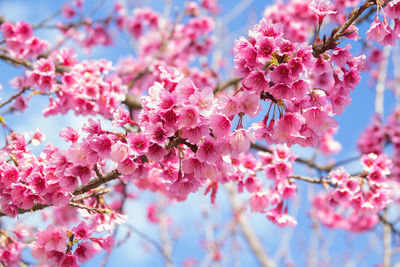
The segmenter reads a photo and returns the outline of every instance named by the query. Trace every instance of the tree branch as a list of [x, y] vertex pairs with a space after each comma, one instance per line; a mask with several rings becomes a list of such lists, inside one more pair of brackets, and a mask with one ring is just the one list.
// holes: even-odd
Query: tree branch
[[161, 207], [161, 205], [158, 205], [158, 222], [161, 239], [162, 249], [163, 253], [165, 256], [166, 262], [166, 266], [168, 267], [172, 267], [176, 266], [174, 265], [171, 257], [172, 253], [172, 246], [170, 238], [168, 232], [169, 227], [168, 226], [168, 219]]
[[[317, 164], [310, 160], [305, 159], [300, 157], [299, 156], [296, 160], [296, 162], [304, 164], [312, 168], [322, 171], [330, 172], [334, 167], [334, 165], [322, 166]], [[259, 144], [251, 144], [251, 148], [261, 151], [271, 153], [273, 153], [273, 151], [267, 147], [263, 146]]]
[[379, 214], [378, 213], [379, 218], [382, 223], [390, 228], [392, 233], [393, 233], [400, 236], [400, 231], [395, 227], [394, 223], [389, 222], [383, 215]]
[[213, 93], [215, 94], [220, 91], [222, 91], [231, 86], [237, 85], [240, 81], [241, 83], [242, 78], [234, 78], [232, 79], [227, 81], [220, 84], [219, 83], [215, 89], [214, 87]]
[[337, 187], [337, 185], [333, 183], [328, 179], [324, 178], [314, 178], [298, 175], [293, 175], [286, 177], [289, 178], [305, 181], [309, 183], [327, 184], [333, 187]]
[[313, 56], [317, 58], [318, 57], [326, 51], [333, 48], [339, 43], [338, 40], [345, 35], [345, 31], [361, 16], [361, 14], [371, 6], [376, 4], [376, 0], [366, 0], [360, 8], [355, 10], [351, 12], [348, 18], [344, 24], [335, 32], [332, 32], [332, 34], [326, 41], [319, 44], [313, 46]]
[[[110, 181], [118, 178], [120, 174], [119, 174], [117, 170], [114, 170], [109, 173], [100, 177], [94, 179], [89, 182], [88, 185], [84, 186], [80, 186], [76, 188], [73, 194], [75, 196], [86, 193], [92, 189], [97, 188], [97, 187]], [[24, 210], [26, 209], [18, 209], [18, 214], [23, 214], [28, 212], [32, 212], [46, 208], [51, 206], [52, 205], [48, 205], [37, 203], [30, 209]], [[74, 206], [76, 206], [74, 200], [73, 200], [69, 202], [69, 205]], [[7, 215], [1, 212], [0, 213], [0, 217], [5, 216]]]
[[251, 248], [255, 254], [258, 260], [263, 267], [275, 267], [276, 263], [271, 259], [267, 255], [259, 239], [252, 228], [246, 216], [243, 215], [241, 207], [235, 196], [235, 192], [231, 184], [225, 184], [228, 191], [231, 204], [234, 212], [234, 216], [237, 216], [237, 221], [241, 228], [243, 234]]
[[8, 99], [0, 104], [0, 108], [6, 105], [16, 98], [21, 95], [27, 90], [30, 88], [28, 87], [24, 87], [24, 88], [15, 94], [13, 95]]
[[142, 109], [142, 106], [139, 100], [134, 96], [130, 94], [126, 94], [125, 98], [126, 99], [122, 102], [126, 105], [131, 109], [135, 109], [139, 110]]
[[156, 241], [140, 230], [134, 226], [130, 224], [125, 224], [130, 230], [145, 240], [153, 245], [162, 255], [166, 260], [168, 262], [172, 262], [171, 258], [166, 254], [165, 253], [161, 245]]
[[[383, 223], [383, 249], [383, 267], [390, 267], [391, 265], [391, 254], [392, 256], [391, 247], [391, 229], [390, 225]], [[386, 218], [388, 214], [388, 212], [387, 207], [383, 212], [382, 218]]]

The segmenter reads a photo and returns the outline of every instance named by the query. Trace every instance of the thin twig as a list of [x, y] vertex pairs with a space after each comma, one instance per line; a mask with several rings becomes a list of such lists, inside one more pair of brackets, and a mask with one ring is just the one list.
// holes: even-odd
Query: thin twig
[[400, 230], [399, 230], [395, 227], [394, 223], [389, 222], [385, 217], [380, 214], [378, 214], [380, 221], [385, 225], [389, 226], [391, 230], [391, 232], [395, 234], [400, 236]]
[[60, 14], [61, 14], [62, 9], [59, 9], [52, 14], [40, 22], [36, 25], [33, 25], [32, 28], [34, 29], [38, 29], [44, 27], [47, 23], [48, 22], [50, 21]]
[[[83, 194], [91, 190], [92, 189], [99, 187], [101, 185], [118, 178], [120, 174], [119, 174], [117, 170], [115, 170], [105, 175], [101, 178], [97, 178], [92, 180], [85, 186], [80, 186], [76, 188], [73, 194], [74, 196], [78, 195]], [[18, 214], [23, 214], [28, 212], [32, 212], [46, 208], [51, 206], [52, 205], [48, 205], [37, 203], [30, 209], [24, 210], [26, 209], [18, 209]], [[1, 212], [0, 213], [0, 217], [5, 216], [7, 215]]]
[[166, 256], [166, 266], [169, 267], [173, 267], [176, 265], [174, 265], [171, 257], [172, 253], [172, 246], [168, 232], [168, 219], [164, 212], [163, 211], [160, 204], [158, 206], [158, 218], [159, 222], [158, 222], [161, 239], [162, 248], [163, 252]]
[[128, 227], [130, 230], [145, 240], [153, 245], [162, 255], [166, 260], [168, 262], [172, 262], [172, 260], [165, 252], [160, 244], [156, 241], [140, 230], [134, 226], [130, 224], [124, 224], [124, 226]]
[[[322, 171], [329, 172], [335, 167], [331, 165], [326, 166], [322, 166], [315, 163], [309, 160], [299, 157], [296, 160], [296, 162], [304, 164], [308, 166], [316, 169]], [[261, 151], [266, 152], [272, 153], [273, 151], [269, 148], [259, 144], [251, 144], [251, 148], [254, 149]]]
[[345, 31], [360, 17], [362, 13], [370, 7], [376, 4], [376, 0], [366, 0], [361, 7], [357, 9], [352, 12], [351, 13], [345, 23], [332, 35], [326, 41], [319, 44], [313, 46], [313, 56], [317, 58], [318, 57], [326, 51], [333, 48], [338, 44], [338, 40], [345, 35]]
[[5, 61], [10, 64], [18, 67], [20, 66], [24, 66], [29, 69], [33, 69], [33, 64], [29, 61], [16, 58], [11, 56], [11, 55], [4, 53], [0, 53], [0, 59]]
[[398, 45], [397, 45], [393, 47], [393, 56], [394, 76], [394, 91], [396, 98], [396, 106], [395, 104], [396, 109], [400, 109], [400, 46]]
[[248, 243], [251, 248], [256, 256], [261, 265], [265, 267], [273, 267], [277, 264], [271, 259], [267, 255], [258, 237], [255, 233], [250, 224], [246, 216], [243, 214], [241, 205], [239, 203], [236, 198], [235, 192], [233, 188], [232, 184], [225, 184], [228, 191], [231, 204], [234, 212], [234, 216], [237, 216], [237, 221], [241, 228], [242, 232]]
[[386, 81], [387, 69], [388, 61], [392, 46], [385, 46], [383, 52], [383, 59], [379, 67], [379, 71], [378, 76], [376, 90], [375, 107], [375, 111], [381, 118], [383, 117], [384, 99], [384, 93]]
[[29, 87], [24, 87], [24, 88], [15, 94], [13, 95], [8, 99], [0, 104], [0, 108], [6, 105], [16, 98], [23, 94], [25, 91], [29, 89]]
[[82, 209], [84, 209], [90, 212], [101, 213], [112, 213], [112, 210], [105, 209], [101, 209], [84, 205], [82, 204], [70, 201], [69, 204], [70, 206], [75, 207]]
[[[392, 256], [391, 247], [391, 227], [387, 224], [383, 224], [383, 267], [390, 267], [391, 265], [391, 254]], [[382, 216], [383, 218], [387, 218], [388, 214], [388, 212], [387, 208], [385, 208]]]
[[309, 183], [326, 184], [327, 184], [333, 187], [337, 187], [337, 185], [333, 183], [328, 179], [324, 178], [314, 178], [298, 175], [292, 175], [287, 177], [289, 179], [295, 179], [305, 181]]
[[237, 85], [240, 81], [241, 83], [242, 78], [234, 78], [232, 79], [227, 81], [220, 84], [219, 83], [215, 89], [214, 87], [213, 93], [215, 94], [220, 91], [222, 91], [231, 86]]

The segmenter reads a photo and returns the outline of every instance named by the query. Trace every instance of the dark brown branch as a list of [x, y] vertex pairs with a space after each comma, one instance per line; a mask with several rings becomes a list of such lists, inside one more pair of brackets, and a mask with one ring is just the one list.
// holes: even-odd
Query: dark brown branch
[[320, 178], [314, 178], [298, 175], [292, 175], [287, 177], [289, 179], [295, 179], [304, 181], [310, 183], [316, 183], [325, 185], [329, 185], [332, 187], [337, 187], [337, 185], [333, 183], [328, 179], [322, 177]]
[[[17, 67], [22, 66], [23, 66], [29, 69], [34, 69], [34, 66], [32, 62], [27, 60], [24, 60], [13, 57], [10, 55], [6, 53], [0, 53], [0, 59], [3, 60], [8, 63]], [[65, 66], [60, 65], [56, 65], [55, 68], [56, 68], [56, 72], [61, 73], [68, 72], [69, 70], [69, 68]], [[38, 58], [45, 58], [49, 56], [45, 54], [43, 55], [39, 55]]]
[[[315, 163], [309, 160], [300, 157], [296, 159], [296, 162], [304, 164], [310, 167], [321, 171], [325, 171], [328, 172], [332, 170], [333, 168], [333, 166], [332, 165], [326, 166], [322, 166]], [[261, 151], [266, 152], [272, 153], [272, 150], [267, 147], [257, 144], [251, 144], [251, 148]]]
[[4, 53], [0, 53], [0, 59], [5, 61], [6, 62], [10, 64], [18, 67], [20, 66], [24, 66], [29, 69], [33, 69], [33, 64], [29, 61], [20, 59], [13, 57], [8, 54]]
[[178, 145], [183, 144], [185, 145], [192, 150], [193, 153], [196, 153], [198, 149], [199, 148], [195, 145], [190, 143], [185, 139], [179, 137], [177, 138], [171, 142], [171, 145], [175, 147]]
[[151, 72], [147, 69], [144, 70], [140, 72], [130, 81], [128, 85], [128, 89], [130, 89], [137, 81], [145, 76], [145, 75], [150, 73]]
[[225, 184], [228, 191], [231, 204], [234, 214], [241, 229], [243, 234], [252, 250], [257, 258], [261, 266], [266, 267], [275, 267], [276, 263], [267, 255], [261, 242], [251, 226], [249, 222], [247, 217], [243, 215], [243, 210], [236, 196], [235, 191], [232, 184]]
[[118, 171], [116, 170], [114, 170], [107, 174], [92, 180], [87, 184], [89, 185], [77, 187], [74, 192], [73, 195], [79, 195], [87, 192], [91, 190], [92, 189], [96, 188], [101, 185], [113, 180], [117, 179], [120, 175]]
[[79, 203], [73, 202], [70, 201], [69, 204], [70, 206], [82, 209], [84, 209], [90, 212], [101, 213], [111, 213], [114, 211], [107, 209], [101, 209], [84, 205]]
[[[80, 186], [76, 188], [73, 194], [75, 196], [86, 193], [92, 189], [96, 188], [101, 185], [118, 178], [120, 174], [119, 174], [117, 170], [114, 170], [107, 174], [92, 180], [85, 186]], [[35, 204], [32, 208], [27, 210], [23, 209], [18, 209], [18, 214], [23, 214], [28, 212], [32, 212], [46, 208], [52, 206], [50, 205], [46, 205], [38, 203], [39, 204]], [[5, 214], [0, 212], [0, 217], [5, 216], [7, 215]], [[72, 201], [68, 204], [74, 203], [73, 206], [75, 206], [75, 202]]]
[[389, 222], [383, 215], [379, 214], [378, 214], [380, 221], [385, 225], [389, 226], [392, 232], [393, 233], [397, 235], [400, 235], [400, 230], [396, 229], [396, 226], [395, 228], [394, 223]]
[[29, 87], [24, 87], [24, 88], [15, 94], [13, 95], [8, 99], [0, 104], [0, 108], [6, 105], [16, 98], [24, 93], [28, 88]]
[[366, 10], [371, 6], [376, 4], [376, 0], [366, 0], [360, 8], [355, 10], [351, 12], [348, 18], [344, 24], [332, 35], [326, 41], [319, 44], [313, 46], [313, 56], [317, 58], [318, 57], [326, 51], [333, 48], [339, 43], [339, 39], [344, 36], [346, 31], [363, 13]]
[[125, 98], [126, 99], [122, 102], [126, 105], [131, 109], [142, 109], [142, 106], [140, 102], [137, 98], [130, 94], [126, 94]]
[[234, 78], [232, 79], [217, 85], [217, 87], [213, 90], [214, 94], [215, 94], [220, 91], [222, 91], [231, 86], [237, 85], [240, 81], [241, 83], [242, 78]]
[[167, 255], [161, 245], [156, 241], [140, 230], [134, 226], [130, 224], [125, 224], [130, 230], [145, 240], [153, 245], [162, 255], [166, 260], [168, 262], [172, 263], [172, 259]]

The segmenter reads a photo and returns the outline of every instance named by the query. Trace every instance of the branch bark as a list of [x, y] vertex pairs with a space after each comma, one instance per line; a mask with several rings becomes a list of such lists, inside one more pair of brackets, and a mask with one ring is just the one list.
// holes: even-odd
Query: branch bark
[[243, 234], [258, 260], [263, 267], [275, 267], [276, 263], [271, 259], [267, 255], [259, 239], [252, 228], [247, 218], [243, 213], [240, 205], [236, 197], [234, 189], [231, 184], [227, 184], [226, 187], [228, 191], [231, 204], [234, 212], [234, 216], [237, 216], [237, 221], [241, 228]]
[[318, 57], [326, 51], [335, 47], [338, 43], [339, 39], [345, 35], [345, 31], [362, 15], [364, 11], [368, 9], [371, 6], [376, 4], [376, 0], [366, 0], [360, 8], [355, 10], [351, 12], [348, 18], [344, 24], [332, 35], [326, 41], [319, 44], [313, 46], [313, 56], [317, 58]]
[[[89, 182], [88, 185], [84, 186], [80, 186], [76, 188], [73, 194], [75, 196], [83, 194], [97, 187], [110, 181], [118, 178], [120, 174], [119, 174], [117, 170], [114, 170], [109, 173], [100, 177], [94, 179]], [[52, 205], [49, 205], [37, 203], [30, 209], [24, 210], [26, 209], [18, 209], [18, 214], [23, 214], [29, 212], [33, 212], [35, 211], [44, 209], [51, 206]], [[72, 199], [69, 204], [72, 206], [76, 206], [74, 200]], [[0, 212], [0, 217], [5, 216], [7, 215], [5, 214]]]
[[[296, 162], [307, 165], [308, 166], [315, 169], [322, 171], [330, 172], [335, 166], [336, 165], [330, 165], [324, 166], [317, 164], [310, 160], [308, 160], [300, 157], [296, 159]], [[261, 151], [266, 152], [272, 153], [272, 150], [267, 147], [264, 146], [259, 144], [251, 144], [251, 148]]]
[[[383, 254], [383, 267], [390, 267], [391, 265], [391, 254], [392, 256], [391, 247], [391, 229], [390, 225], [386, 224], [383, 224], [383, 249], [384, 247]], [[382, 217], [386, 218], [388, 214], [388, 213], [387, 209], [384, 210], [384, 214]]]
[[170, 238], [168, 232], [168, 219], [163, 210], [160, 203], [158, 206], [158, 215], [159, 223], [158, 221], [161, 240], [163, 254], [165, 255], [166, 263], [166, 267], [174, 267], [175, 265], [173, 264], [171, 256], [172, 256], [172, 246]]

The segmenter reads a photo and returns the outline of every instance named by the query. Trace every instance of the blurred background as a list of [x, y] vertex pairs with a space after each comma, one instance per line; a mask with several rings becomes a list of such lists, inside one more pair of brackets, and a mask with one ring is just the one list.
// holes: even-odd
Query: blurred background
[[[266, 251], [272, 258], [279, 259], [279, 266], [374, 266], [380, 263], [382, 258], [382, 230], [380, 225], [370, 232], [359, 234], [338, 230], [327, 229], [317, 222], [310, 219], [308, 214], [311, 198], [319, 191], [325, 189], [320, 185], [311, 185], [298, 181], [299, 195], [291, 201], [290, 213], [298, 219], [298, 225], [294, 228], [280, 228], [268, 221], [264, 215], [247, 212], [249, 220]], [[210, 235], [216, 239], [220, 238], [224, 244], [220, 250], [221, 266], [258, 266], [258, 261], [237, 227], [228, 228], [232, 220], [232, 209], [226, 192], [219, 190], [215, 206], [211, 205], [209, 196], [203, 196], [203, 190], [189, 196], [187, 201], [165, 205], [165, 214], [171, 219], [168, 226], [173, 246], [172, 258], [176, 266], [209, 266], [210, 260], [205, 244]], [[160, 197], [148, 192], [140, 192], [132, 187], [138, 198], [128, 202], [125, 208], [128, 216], [127, 226], [121, 225], [118, 234], [118, 239], [123, 241], [109, 256], [107, 266], [165, 266], [165, 260], [153, 242], [160, 242], [159, 225], [149, 222], [147, 215], [148, 207], [158, 201], [165, 203]], [[246, 36], [249, 29], [261, 19], [263, 10], [273, 1], [255, 0], [220, 0], [220, 21], [216, 45], [224, 48], [221, 60], [223, 77], [227, 80], [233, 76], [231, 71], [233, 66], [232, 49], [234, 40], [243, 35]], [[375, 83], [370, 76], [364, 75], [361, 82], [351, 94], [352, 103], [343, 114], [335, 117], [339, 124], [339, 130], [335, 137], [343, 147], [335, 160], [341, 160], [359, 155], [356, 146], [357, 139], [369, 123], [374, 112]], [[43, 118], [42, 111], [48, 104], [48, 98], [39, 95], [30, 101], [28, 110], [23, 113], [16, 113], [5, 118], [10, 128], [17, 132], [33, 132], [39, 127], [46, 136], [46, 141], [65, 149], [68, 145], [58, 136], [59, 130], [67, 126], [79, 129], [88, 119], [84, 117], [77, 117], [72, 113]], [[12, 21], [22, 20], [35, 25], [63, 6], [66, 1], [41, 0], [0, 0], [0, 14]], [[96, 46], [89, 53], [85, 53], [72, 42], [65, 45], [75, 47], [79, 54], [79, 59], [91, 58], [96, 59], [105, 58], [116, 64], [120, 58], [135, 54], [134, 49], [135, 41], [115, 30], [113, 37], [114, 45], [110, 47]], [[185, 1], [171, 0], [127, 0], [118, 2], [132, 11], [134, 8], [148, 6], [162, 14], [166, 6], [172, 5], [170, 15], [172, 18], [183, 9]], [[3, 86], [0, 96], [3, 100], [16, 92], [8, 84], [13, 77], [23, 74], [23, 70], [0, 62], [0, 82]], [[52, 29], [40, 29], [34, 32], [39, 37], [54, 43], [60, 38], [59, 31]], [[105, 0], [93, 18], [107, 16], [113, 8], [115, 1]], [[37, 226], [44, 229], [46, 225], [42, 223], [40, 215], [26, 215], [20, 217], [20, 221]], [[393, 92], [387, 90], [385, 94], [385, 117], [391, 113], [395, 105]], [[294, 146], [292, 150], [303, 157], [310, 158], [313, 153], [313, 149], [306, 149]], [[103, 252], [83, 266], [99, 266], [105, 261]], [[84, 0], [84, 9], [87, 14], [99, 2], [95, 0]], [[348, 171], [353, 172], [359, 171], [361, 167], [357, 161], [345, 166]], [[296, 173], [305, 174], [310, 172], [303, 166], [296, 166]], [[17, 220], [2, 219], [6, 226], [11, 227]], [[352, 42], [353, 54], [357, 54], [361, 48]], [[247, 126], [260, 118], [246, 119]], [[317, 160], [322, 163], [331, 160], [322, 156]], [[359, 29], [362, 35], [369, 27], [365, 25]], [[389, 78], [392, 74], [393, 63], [389, 62]], [[35, 147], [35, 152], [40, 153], [44, 146]], [[244, 194], [239, 198], [245, 202], [248, 197]], [[393, 263], [400, 259], [395, 254]], [[25, 250], [28, 259], [34, 261]], [[109, 121], [102, 124], [110, 126]], [[52, 21], [60, 20], [60, 16]]]

